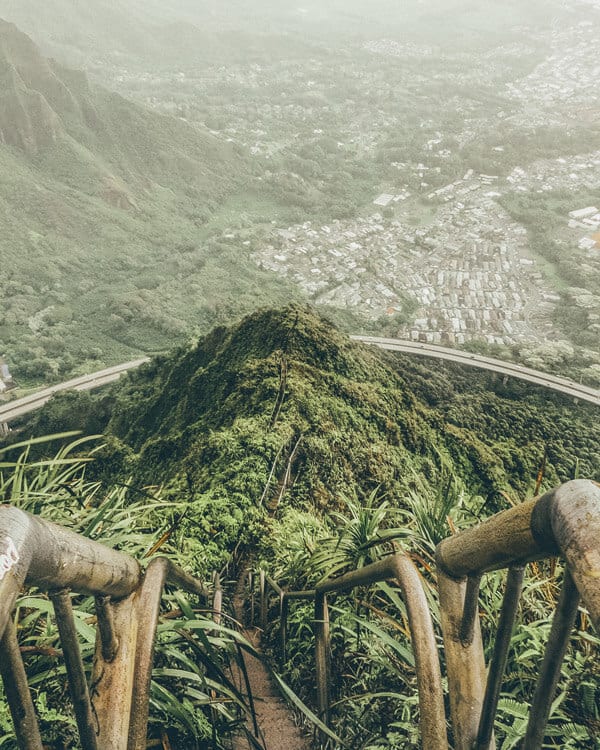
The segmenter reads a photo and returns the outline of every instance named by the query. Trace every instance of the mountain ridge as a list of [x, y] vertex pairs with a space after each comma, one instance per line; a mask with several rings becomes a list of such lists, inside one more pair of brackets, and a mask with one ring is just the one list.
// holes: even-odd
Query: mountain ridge
[[[247, 306], [258, 297], [254, 289], [270, 283], [276, 294], [287, 286], [257, 269], [245, 251], [230, 246], [216, 248], [220, 231], [208, 227], [223, 205], [243, 194], [255, 168], [243, 149], [181, 119], [157, 113], [89, 81], [86, 75], [44, 57], [30, 38], [11, 23], [0, 21], [0, 233], [4, 239], [0, 247], [0, 263], [6, 271], [0, 278], [0, 347], [21, 382], [49, 380], [116, 363], [148, 351], [159, 351], [185, 339], [189, 331], [200, 325], [206, 330], [232, 305]], [[194, 287], [182, 293], [181, 284]]]
[[4, 107], [2, 123], [6, 142], [22, 146], [28, 155], [34, 156], [63, 138], [71, 148], [71, 157], [79, 157], [69, 139], [73, 139], [80, 148], [106, 160], [107, 164], [120, 178], [141, 181], [148, 187], [158, 172], [153, 162], [157, 160], [162, 168], [162, 178], [169, 174], [172, 182], [177, 178], [173, 160], [190, 181], [190, 187], [206, 190], [209, 180], [201, 181], [202, 171], [216, 177], [225, 161], [234, 155], [231, 146], [176, 119], [157, 114], [90, 83], [84, 73], [67, 69], [44, 57], [30, 38], [11, 23], [0, 20], [0, 74], [4, 73], [0, 92], [15, 108]]
[[[403, 506], [410, 502], [411, 492], [435, 492], [444, 487], [450, 474], [460, 478], [460, 491], [486, 505], [486, 513], [505, 507], [505, 491], [513, 497], [524, 497], [534, 483], [541, 463], [545, 463], [545, 481], [552, 485], [571, 478], [579, 465], [580, 474], [600, 480], [600, 465], [596, 451], [600, 434], [593, 407], [568, 407], [562, 402], [515, 386], [507, 388], [490, 376], [444, 370], [357, 344], [307, 307], [290, 306], [280, 309], [259, 311], [230, 326], [216, 328], [194, 345], [177, 349], [148, 363], [96, 399], [87, 394], [66, 394], [47, 405], [31, 423], [31, 434], [40, 435], [72, 429], [104, 433], [105, 446], [90, 469], [105, 482], [131, 482], [136, 486], [162, 485], [169, 496], [188, 499], [191, 508], [186, 519], [200, 549], [220, 554], [263, 533], [265, 507], [288, 506], [318, 513], [341, 506], [345, 497], [362, 497], [374, 492]], [[211, 529], [222, 535], [223, 544], [215, 545]]]

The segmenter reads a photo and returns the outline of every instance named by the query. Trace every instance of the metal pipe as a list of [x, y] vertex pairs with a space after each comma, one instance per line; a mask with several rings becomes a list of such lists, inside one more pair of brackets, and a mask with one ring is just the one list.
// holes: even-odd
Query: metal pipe
[[472, 642], [474, 635], [475, 622], [478, 616], [479, 597], [481, 581], [481, 575], [470, 575], [467, 580], [463, 613], [460, 629], [460, 639], [463, 645], [467, 646]]
[[104, 662], [101, 644], [97, 639], [91, 684], [92, 700], [98, 723], [98, 750], [126, 750], [129, 730], [136, 649], [138, 637], [139, 623], [136, 604], [138, 596], [137, 592], [127, 598], [116, 602], [112, 605], [113, 611], [115, 634], [119, 641], [119, 648], [112, 662]]
[[328, 697], [328, 662], [324, 659], [325, 641], [329, 649], [328, 625], [326, 642], [320, 630], [321, 610], [320, 600], [324, 600], [327, 593], [339, 592], [389, 579], [395, 579], [400, 586], [403, 599], [406, 604], [416, 668], [421, 716], [421, 731], [424, 747], [428, 750], [445, 750], [448, 746], [441, 674], [434, 631], [427, 600], [419, 574], [409, 557], [400, 553], [386, 557], [379, 561], [336, 578], [322, 581], [317, 584], [315, 600], [317, 678], [319, 707], [322, 712], [326, 705], [329, 710]]
[[550, 522], [554, 538], [566, 560], [571, 574], [596, 629], [600, 632], [600, 485], [584, 480], [574, 480], [557, 489], [554, 494], [554, 499], [549, 509]]
[[83, 747], [87, 750], [96, 750], [97, 746], [96, 728], [92, 711], [89, 691], [80, 650], [70, 594], [66, 589], [55, 592], [50, 592], [50, 598], [54, 607], [58, 629], [62, 645], [68, 679], [68, 685], [73, 704], [81, 742]]
[[0, 638], [11, 619], [11, 615], [17, 598], [26, 578], [34, 551], [29, 526], [26, 518], [24, 523], [23, 518], [12, 506], [0, 505]]
[[287, 625], [289, 606], [289, 601], [282, 592], [280, 599], [280, 640], [281, 660], [281, 664], [284, 665], [286, 660], [287, 636]]
[[109, 596], [103, 597], [96, 597], [95, 602], [99, 635], [101, 643], [102, 655], [104, 661], [109, 662], [113, 661], [118, 651], [119, 645], [119, 641], [115, 633], [114, 618]]
[[[479, 620], [475, 619], [473, 637], [470, 643], [464, 644], [460, 638], [460, 630], [463, 616], [466, 587], [466, 581], [458, 581], [439, 570], [437, 575], [442, 629], [446, 662], [451, 719], [454, 737], [454, 750], [471, 750], [476, 740], [486, 682], [486, 672]], [[489, 745], [489, 750], [494, 750], [493, 738]]]
[[209, 599], [209, 592], [201, 581], [187, 572], [167, 558], [161, 557], [160, 559], [164, 561], [162, 564], [166, 566], [166, 582], [207, 600]]
[[595, 613], [592, 618], [600, 628], [600, 587], [597, 582], [600, 572], [600, 545], [596, 542], [600, 536], [600, 488], [596, 483], [586, 480], [573, 480], [539, 497], [530, 500], [493, 516], [477, 526], [454, 535], [439, 544], [436, 551], [436, 562], [446, 575], [458, 579], [513, 565], [519, 565], [551, 555], [564, 554], [587, 606]]
[[163, 589], [170, 570], [169, 561], [165, 558], [155, 558], [148, 566], [136, 603], [136, 617], [139, 623], [136, 638], [132, 680], [132, 689], [127, 750], [145, 750], [146, 746], [149, 709], [149, 699], [156, 633]]
[[317, 593], [315, 597], [315, 652], [316, 674], [317, 702], [320, 719], [327, 725], [329, 724], [329, 654], [330, 638], [329, 615], [327, 600], [327, 595], [323, 593]]
[[254, 626], [255, 612], [255, 604], [254, 581], [254, 576], [252, 571], [249, 571], [248, 576], [248, 587], [250, 594], [249, 621], [248, 626], [253, 627]]
[[397, 580], [406, 606], [416, 671], [420, 713], [420, 725], [423, 748], [427, 750], [446, 750], [448, 746], [444, 703], [440, 664], [430, 611], [421, 579], [415, 566], [406, 554], [396, 554], [391, 559]]
[[271, 588], [280, 596], [283, 592], [283, 590], [277, 582], [269, 576], [265, 574], [265, 577], [266, 581]]
[[43, 746], [36, 714], [27, 681], [27, 677], [22, 659], [14, 626], [10, 623], [6, 628], [0, 643], [0, 672], [4, 685], [5, 694], [9, 705], [18, 743], [21, 750], [43, 750]]
[[489, 669], [478, 732], [477, 740], [474, 750], [485, 750], [489, 748], [493, 733], [494, 720], [496, 715], [503, 677], [507, 661], [511, 638], [518, 610], [519, 600], [522, 590], [525, 568], [521, 567], [513, 567], [509, 569], [504, 597], [494, 646], [494, 650]]
[[220, 577], [218, 573], [215, 573], [214, 580], [213, 614], [213, 620], [216, 625], [220, 625], [222, 621], [222, 610], [223, 594], [220, 581]]
[[319, 582], [316, 586], [316, 595], [332, 592], [340, 593], [339, 592], [352, 589], [358, 586], [367, 586], [373, 583], [388, 579], [393, 579], [396, 575], [396, 569], [394, 563], [394, 556], [392, 555], [381, 560], [369, 565], [355, 570], [336, 578], [325, 579]]
[[43, 590], [69, 588], [81, 593], [93, 595], [106, 595], [116, 598], [125, 597], [135, 590], [141, 579], [141, 570], [137, 560], [61, 527], [13, 507], [2, 504], [0, 513], [0, 636], [9, 619], [19, 590], [23, 584], [34, 585]]
[[486, 520], [476, 527], [465, 530], [446, 539], [439, 544], [436, 550], [436, 565], [448, 576], [459, 580], [467, 576], [479, 575], [485, 572], [545, 557], [552, 551], [545, 546], [538, 543], [533, 534], [531, 526], [531, 517], [539, 499], [536, 498], [497, 514]]
[[531, 707], [526, 735], [522, 746], [522, 750], [539, 750], [542, 746], [551, 706], [560, 676], [561, 666], [568, 647], [570, 635], [573, 629], [576, 618], [580, 596], [574, 581], [568, 569], [566, 569], [559, 601], [554, 617]]
[[260, 626], [263, 632], [267, 629], [268, 606], [268, 595], [266, 587], [266, 583], [265, 572], [261, 568], [260, 573]]

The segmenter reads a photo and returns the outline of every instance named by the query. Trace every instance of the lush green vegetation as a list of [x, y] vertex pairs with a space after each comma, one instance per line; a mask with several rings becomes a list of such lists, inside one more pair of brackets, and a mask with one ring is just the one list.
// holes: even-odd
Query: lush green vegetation
[[[430, 560], [434, 544], [449, 533], [448, 516], [454, 526], [465, 526], [533, 493], [540, 465], [544, 465], [543, 488], [579, 475], [600, 479], [599, 428], [594, 409], [575, 405], [522, 384], [508, 384], [454, 368], [430, 369], [427, 365], [354, 344], [332, 326], [303, 307], [256, 313], [231, 328], [218, 328], [195, 345], [156, 359], [102, 395], [68, 394], [55, 398], [28, 427], [34, 434], [74, 428], [104, 430], [104, 444], [87, 468], [88, 476], [105, 488], [128, 486], [130, 491], [160, 485], [160, 518], [140, 516], [156, 537], [167, 526], [174, 527], [167, 546], [188, 568], [203, 576], [226, 563], [232, 552], [259, 558], [277, 578], [292, 588], [308, 586], [322, 576], [363, 565], [393, 549], [393, 540], [414, 551], [436, 611]], [[335, 600], [333, 659], [336, 687], [335, 727], [352, 747], [400, 748], [416, 744], [414, 672], [402, 605], [395, 589], [386, 586]], [[522, 630], [516, 635], [497, 729], [505, 749], [515, 747], [524, 727], [524, 703], [535, 677], [540, 652], [554, 604], [557, 582], [554, 570], [534, 568], [521, 613]], [[597, 678], [593, 636], [579, 633], [566, 665], [566, 679], [551, 725], [552, 747], [590, 747], [598, 718], [593, 709]], [[282, 672], [303, 700], [312, 701], [310, 610], [299, 604], [292, 609], [289, 656]], [[482, 601], [486, 639], [492, 633], [500, 600], [501, 575], [487, 578]], [[120, 506], [129, 520], [138, 511], [124, 500]]]
[[[457, 527], [472, 525], [474, 511], [482, 511], [482, 498], [472, 496], [459, 478], [442, 468], [437, 491], [422, 483], [418, 492], [410, 493], [411, 509], [402, 513], [373, 494], [358, 501], [346, 500], [343, 510], [317, 518], [289, 506], [283, 514], [263, 564], [289, 589], [306, 590], [323, 578], [363, 566], [394, 550], [390, 539], [401, 539], [422, 573], [436, 628], [440, 628], [432, 560], [434, 546]], [[364, 750], [394, 750], [418, 746], [416, 676], [407, 623], [407, 614], [400, 590], [387, 583], [333, 598], [331, 606], [331, 632], [332, 706], [333, 726], [352, 748]], [[498, 708], [495, 727], [497, 746], [503, 750], [519, 747], [527, 725], [528, 709], [560, 587], [561, 571], [553, 565], [532, 565], [529, 569]], [[588, 631], [588, 620], [582, 611], [563, 667], [561, 682], [546, 733], [544, 748], [595, 749], [600, 735], [598, 647], [600, 639]], [[291, 604], [286, 658], [281, 671], [304, 699], [310, 700], [313, 681], [314, 650], [311, 623], [314, 613], [308, 604]], [[485, 575], [479, 601], [487, 661], [491, 656], [504, 585], [504, 573]], [[279, 655], [276, 622], [271, 632], [275, 659]]]
[[492, 377], [439, 366], [433, 371], [426, 364], [355, 345], [331, 325], [305, 308], [294, 307], [256, 313], [232, 328], [217, 328], [193, 346], [153, 360], [105, 395], [69, 394], [55, 399], [36, 416], [30, 428], [35, 435], [68, 429], [105, 430], [107, 445], [97, 457], [94, 472], [106, 478], [133, 476], [137, 482], [164, 485], [166, 493], [187, 498], [191, 510], [180, 530], [182, 545], [196, 545], [209, 570], [241, 539], [250, 546], [260, 537], [265, 509], [281, 503], [326, 510], [339, 503], [339, 496], [356, 497], [377, 487], [382, 495], [401, 505], [417, 474], [434, 483], [441, 453], [473, 493], [485, 496], [487, 513], [502, 506], [502, 491], [523, 497], [547, 454], [546, 480], [552, 485], [571, 478], [578, 465], [582, 476], [600, 479], [600, 465], [597, 451], [600, 435], [593, 407], [579, 406], [523, 384], [495, 382]]
[[[162, 745], [200, 750], [223, 748], [223, 742], [233, 731], [244, 732], [243, 716], [251, 716], [251, 704], [230, 673], [230, 666], [241, 663], [244, 652], [255, 653], [228, 618], [218, 625], [213, 620], [212, 601], [199, 603], [176, 591], [165, 593], [157, 634], [155, 664], [151, 689], [149, 738], [158, 740]], [[39, 442], [15, 445], [16, 460], [8, 460], [0, 451], [0, 495], [2, 501], [60, 524], [94, 540], [128, 553], [147, 563], [158, 554], [174, 558], [178, 563], [189, 567], [189, 562], [170, 542], [168, 531], [172, 519], [181, 513], [182, 504], [164, 496], [159, 487], [136, 488], [127, 483], [115, 484], [108, 488], [86, 477], [86, 469], [97, 448], [81, 453], [91, 441], [86, 438], [67, 444], [50, 460], [36, 461], [31, 452]], [[46, 594], [31, 589], [17, 599], [14, 619], [45, 747], [59, 750], [78, 746], [78, 733], [66, 686], [65, 667], [52, 606]], [[75, 621], [86, 672], [91, 673], [96, 638], [94, 597], [73, 596]], [[17, 746], [4, 690], [0, 682], [0, 747], [6, 750], [16, 750]]]

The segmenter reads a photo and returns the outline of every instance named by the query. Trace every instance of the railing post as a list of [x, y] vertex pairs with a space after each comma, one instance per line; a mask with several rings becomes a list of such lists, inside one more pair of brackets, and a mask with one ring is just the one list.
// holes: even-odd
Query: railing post
[[327, 595], [317, 592], [315, 596], [315, 652], [316, 672], [317, 702], [319, 713], [319, 717], [325, 724], [329, 725], [329, 656], [330, 639], [329, 614], [327, 600]]
[[68, 678], [68, 685], [72, 700], [82, 746], [88, 750], [97, 750], [97, 737], [89, 690], [84, 669], [76, 628], [70, 593], [67, 589], [49, 594], [55, 610], [56, 621], [62, 645]]
[[403, 601], [405, 602], [415, 663], [420, 714], [420, 724], [422, 745], [425, 750], [447, 750], [448, 746], [444, 701], [439, 656], [430, 612], [422, 581], [413, 562], [406, 554], [398, 553], [391, 560], [397, 581], [401, 589]]
[[[472, 750], [476, 741], [486, 686], [486, 670], [479, 621], [478, 617], [473, 621], [470, 641], [464, 642], [461, 638], [461, 628], [463, 621], [467, 582], [454, 580], [438, 569], [437, 575], [440, 605], [441, 621], [446, 659], [451, 718], [454, 735], [454, 750]], [[495, 747], [493, 738], [489, 746], [490, 750]]]
[[27, 677], [19, 648], [16, 631], [11, 621], [6, 627], [0, 643], [0, 672], [2, 676], [6, 696], [10, 709], [19, 746], [24, 750], [44, 750], [34, 707], [27, 681]]
[[281, 665], [284, 665], [286, 660], [287, 634], [287, 625], [289, 602], [285, 592], [280, 593], [280, 641], [281, 661]]
[[506, 586], [496, 637], [493, 654], [489, 665], [487, 683], [475, 750], [486, 750], [489, 746], [493, 732], [493, 727], [500, 695], [503, 675], [506, 667], [512, 634], [518, 610], [519, 600], [523, 584], [525, 570], [524, 566], [514, 566], [509, 569], [507, 577]]
[[223, 592], [221, 586], [220, 577], [218, 573], [215, 573], [214, 578], [213, 614], [213, 620], [216, 625], [220, 625], [222, 621], [223, 597]]
[[526, 735], [522, 745], [523, 750], [539, 750], [542, 746], [544, 740], [546, 727], [560, 676], [562, 664], [569, 644], [569, 640], [576, 620], [580, 596], [568, 567], [564, 575], [563, 585], [557, 609], [554, 614], [553, 621], [531, 707]]
[[255, 602], [254, 579], [254, 575], [252, 571], [249, 571], [248, 576], [248, 587], [250, 594], [249, 623], [248, 623], [250, 627], [253, 627], [255, 623]]
[[118, 651], [119, 641], [115, 633], [114, 618], [113, 611], [111, 606], [110, 597], [102, 597], [98, 596], [95, 600], [98, 626], [98, 632], [101, 643], [101, 651], [103, 660], [109, 662], [113, 661]]
[[268, 608], [268, 595], [266, 583], [266, 576], [264, 570], [260, 569], [260, 626], [263, 632], [267, 629]]
[[[405, 603], [413, 648], [419, 698], [421, 731], [423, 746], [426, 750], [448, 750], [446, 722], [439, 657], [429, 608], [422, 581], [414, 564], [406, 554], [399, 553], [383, 558], [379, 561], [332, 579], [327, 579], [317, 584], [315, 602], [316, 619], [315, 631], [317, 654], [317, 676], [320, 705], [329, 707], [329, 625], [326, 600], [319, 602], [317, 598], [331, 592], [339, 592], [385, 580], [396, 579], [401, 589], [403, 599]], [[320, 628], [326, 632], [325, 638]]]

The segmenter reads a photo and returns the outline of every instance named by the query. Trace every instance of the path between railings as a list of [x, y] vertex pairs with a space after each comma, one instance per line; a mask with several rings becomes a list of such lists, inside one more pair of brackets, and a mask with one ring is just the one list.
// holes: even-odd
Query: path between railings
[[[265, 750], [310, 750], [311, 742], [294, 722], [292, 715], [273, 683], [269, 673], [263, 661], [250, 655], [245, 655], [245, 661], [258, 725]], [[237, 585], [233, 600], [233, 607], [235, 616], [239, 623], [244, 623], [244, 576], [242, 575]], [[240, 631], [259, 653], [261, 641], [261, 629], [251, 626]], [[234, 741], [234, 750], [247, 750], [250, 746], [246, 738], [236, 737]]]
[[[42, 750], [40, 733], [11, 614], [22, 585], [34, 585], [49, 592], [55, 607], [79, 733], [85, 750], [145, 750], [153, 647], [163, 588], [167, 582], [203, 598], [208, 594], [203, 585], [165, 558], [154, 558], [144, 575], [136, 559], [10, 506], [0, 506], [0, 668], [21, 749]], [[522, 584], [522, 570], [529, 562], [560, 555], [566, 564], [563, 583], [532, 704], [528, 728], [520, 750], [540, 750], [566, 649], [580, 603], [586, 608], [595, 627], [600, 630], [600, 486], [592, 481], [574, 480], [444, 540], [437, 548], [436, 567], [454, 749], [459, 750], [492, 750], [495, 746], [493, 727]], [[313, 591], [288, 592], [261, 572], [260, 622], [263, 629], [269, 612], [269, 595], [272, 590], [278, 600], [281, 650], [285, 656], [287, 611], [291, 601], [305, 598], [314, 602], [315, 655], [318, 707], [321, 719], [328, 722], [330, 673], [328, 596], [382, 580], [397, 580], [407, 609], [416, 664], [423, 750], [448, 750], [438, 650], [429, 612], [418, 573], [407, 554], [395, 554], [335, 579], [322, 580]], [[283, 702], [274, 695], [266, 669], [259, 659], [249, 663], [267, 750], [308, 750], [309, 745], [295, 727]], [[492, 659], [486, 669], [478, 616], [479, 584], [484, 573], [505, 568], [509, 571]], [[98, 627], [92, 703], [77, 639], [69, 591], [95, 596]], [[235, 593], [239, 620], [243, 622], [240, 589]]]

